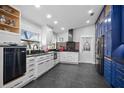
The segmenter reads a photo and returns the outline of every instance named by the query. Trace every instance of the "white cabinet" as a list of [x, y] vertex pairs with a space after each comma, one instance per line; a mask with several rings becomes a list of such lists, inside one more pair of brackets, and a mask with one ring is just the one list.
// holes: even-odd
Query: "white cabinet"
[[35, 64], [35, 58], [34, 57], [30, 57], [26, 59], [26, 72], [24, 80], [25, 85], [26, 84], [30, 82], [35, 79], [35, 69], [36, 71]]
[[78, 58], [79, 60], [78, 56], [79, 58], [79, 53], [77, 52], [60, 52], [60, 62], [63, 63], [77, 64], [78, 64]]
[[37, 78], [46, 72], [53, 67], [54, 67], [53, 53], [49, 53], [51, 54], [48, 54], [36, 57], [36, 61], [37, 59], [36, 64], [36, 70], [35, 74], [36, 78]]
[[37, 64], [38, 65], [37, 68], [37, 73], [36, 71], [37, 76], [35, 77], [38, 77], [42, 75], [44, 72], [45, 74], [46, 68], [46, 62], [42, 62]]
[[5, 88], [19, 88], [23, 86], [24, 86], [24, 80], [25, 82], [24, 76], [21, 77], [15, 80], [10, 82], [3, 86]]
[[26, 59], [26, 71], [25, 75], [24, 75], [19, 78], [17, 78], [17, 79], [10, 82], [3, 86], [3, 87], [8, 88], [18, 88], [22, 87], [33, 80], [34, 80], [35, 76], [35, 58], [34, 57], [30, 57]]

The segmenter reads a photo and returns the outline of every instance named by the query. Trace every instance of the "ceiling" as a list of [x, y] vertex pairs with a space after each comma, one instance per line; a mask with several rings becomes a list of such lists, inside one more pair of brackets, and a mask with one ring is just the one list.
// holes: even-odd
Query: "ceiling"
[[[41, 5], [40, 8], [37, 8], [33, 5], [16, 5], [17, 8], [21, 10], [21, 12], [22, 16], [28, 20], [29, 20], [36, 24], [40, 26], [47, 24], [51, 26], [55, 32], [59, 33], [64, 31], [68, 31], [68, 29], [72, 28], [76, 28], [85, 26], [89, 25], [94, 24], [100, 13], [103, 7], [102, 5]], [[92, 9], [94, 11], [94, 15], [92, 16], [91, 17], [88, 13], [88, 11]], [[52, 16], [52, 18], [51, 19], [47, 19], [46, 16], [47, 14], [51, 14]], [[58, 22], [59, 23], [55, 25], [53, 22], [55, 21], [56, 19]], [[88, 24], [85, 22], [88, 20], [90, 20], [90, 23]], [[62, 30], [59, 28], [64, 27], [65, 29], [66, 30]]]

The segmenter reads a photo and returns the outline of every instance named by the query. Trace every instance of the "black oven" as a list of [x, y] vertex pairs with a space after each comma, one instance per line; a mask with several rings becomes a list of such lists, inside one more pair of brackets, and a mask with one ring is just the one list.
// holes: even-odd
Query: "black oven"
[[24, 75], [24, 74], [26, 71], [26, 48], [24, 47], [4, 47], [3, 50], [3, 57], [4, 55], [3, 62], [3, 66], [4, 64], [3, 69], [3, 81], [4, 81], [3, 83], [5, 84], [23, 75]]

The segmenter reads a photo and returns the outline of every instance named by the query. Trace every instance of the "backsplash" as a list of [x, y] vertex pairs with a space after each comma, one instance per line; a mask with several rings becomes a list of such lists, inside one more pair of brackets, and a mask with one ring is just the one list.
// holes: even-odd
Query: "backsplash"
[[20, 39], [20, 35], [15, 33], [7, 32], [1, 30], [0, 32], [0, 36], [1, 40], [0, 38], [0, 43], [7, 42], [21, 43]]

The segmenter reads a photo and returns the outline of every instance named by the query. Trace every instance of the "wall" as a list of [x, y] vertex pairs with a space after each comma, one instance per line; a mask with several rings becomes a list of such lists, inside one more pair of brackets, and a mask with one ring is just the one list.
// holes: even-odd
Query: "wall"
[[46, 46], [46, 48], [48, 44], [49, 45], [51, 43], [56, 43], [56, 34], [52, 31], [54, 30], [49, 27], [45, 25], [44, 25], [40, 27], [34, 24], [29, 21], [25, 20], [27, 19], [22, 18], [21, 20], [22, 24], [21, 25], [22, 29], [27, 29], [29, 31], [36, 32], [34, 33], [39, 33], [40, 35], [40, 39], [39, 37], [41, 44], [41, 46]]
[[56, 47], [56, 33], [53, 32], [53, 29], [47, 26], [42, 26], [42, 27], [41, 31], [42, 29], [41, 35], [42, 33], [41, 38], [42, 36], [42, 42], [41, 40], [43, 48], [45, 49], [49, 46], [54, 43]]
[[32, 22], [31, 22], [26, 19], [22, 17], [21, 20], [21, 29], [24, 29], [31, 32], [39, 33], [40, 37], [40, 39], [39, 37], [40, 41], [42, 40], [41, 35], [42, 34], [41, 31], [41, 27], [37, 25]]
[[[76, 42], [80, 42], [80, 63], [93, 63], [94, 65], [95, 61], [95, 25], [90, 25], [90, 26], [79, 28], [74, 30], [73, 34], [74, 36], [73, 35], [73, 40]], [[81, 49], [81, 37], [92, 37], [91, 46], [91, 51], [89, 52], [83, 52], [82, 54]]]
[[5, 31], [1, 30], [0, 31], [0, 43], [7, 42], [11, 42], [20, 43], [20, 37], [19, 39], [20, 34], [17, 34]]
[[57, 42], [67, 42], [68, 40], [68, 32], [64, 32], [62, 33], [58, 33], [57, 36]]

